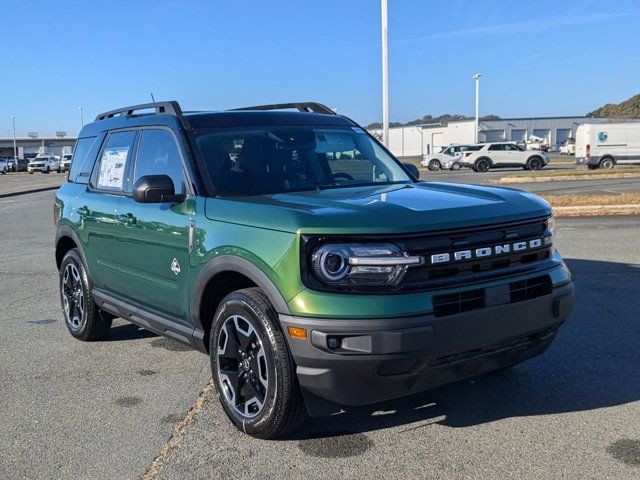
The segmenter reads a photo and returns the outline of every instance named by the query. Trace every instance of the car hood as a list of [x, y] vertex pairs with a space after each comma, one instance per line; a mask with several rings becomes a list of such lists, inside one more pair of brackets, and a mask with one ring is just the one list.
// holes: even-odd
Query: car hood
[[528, 192], [513, 189], [456, 184], [428, 182], [405, 185], [390, 185], [378, 187], [353, 187], [246, 197], [207, 198], [206, 203], [206, 214], [209, 219], [289, 232], [312, 233], [400, 233], [421, 232], [514, 221], [550, 215], [551, 209], [547, 202]]

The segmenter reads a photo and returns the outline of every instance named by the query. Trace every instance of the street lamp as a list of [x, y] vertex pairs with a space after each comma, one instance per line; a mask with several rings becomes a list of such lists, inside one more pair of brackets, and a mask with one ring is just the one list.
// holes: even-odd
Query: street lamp
[[472, 76], [475, 81], [475, 143], [479, 143], [479, 80], [482, 75], [478, 73]]
[[84, 125], [83, 114], [83, 109], [84, 111], [83, 107], [79, 107], [81, 123], [81, 127], [85, 126]]
[[17, 148], [16, 139], [15, 120], [15, 116], [11, 116], [11, 118], [13, 126], [13, 144], [14, 156], [14, 160], [16, 160], [16, 172], [17, 170]]
[[383, 143], [388, 149], [389, 145], [389, 122], [388, 77], [388, 33], [387, 0], [381, 0], [382, 16], [381, 22], [382, 24], [382, 92], [383, 114]]

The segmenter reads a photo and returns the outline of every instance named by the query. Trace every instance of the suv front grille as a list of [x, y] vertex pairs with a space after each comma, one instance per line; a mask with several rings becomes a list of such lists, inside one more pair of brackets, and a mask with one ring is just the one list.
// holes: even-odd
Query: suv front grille
[[[502, 278], [515, 273], [533, 270], [540, 264], [550, 259], [552, 255], [551, 244], [544, 244], [538, 248], [499, 255], [434, 265], [429, 263], [408, 269], [399, 287], [403, 290], [415, 290], [444, 287], [453, 284], [458, 285], [488, 279]], [[410, 255], [419, 255], [429, 259], [432, 254], [443, 252], [453, 252], [461, 250], [471, 250], [522, 241], [526, 241], [549, 236], [546, 218], [517, 224], [506, 224], [486, 228], [439, 235], [421, 236], [394, 242]]]
[[[486, 289], [475, 289], [449, 294], [437, 295], [433, 297], [432, 302], [434, 315], [437, 317], [447, 316], [483, 308], [486, 306]], [[552, 283], [549, 275], [545, 275], [537, 277], [509, 283], [509, 301], [504, 303], [514, 303], [532, 299], [552, 293]]]

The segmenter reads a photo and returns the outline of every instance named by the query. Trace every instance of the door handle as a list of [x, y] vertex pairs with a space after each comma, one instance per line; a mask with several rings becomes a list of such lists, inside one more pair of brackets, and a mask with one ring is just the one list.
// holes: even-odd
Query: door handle
[[77, 213], [81, 216], [86, 216], [90, 215], [90, 211], [87, 206], [83, 206], [77, 209]]
[[133, 225], [137, 223], [137, 217], [130, 213], [125, 213], [127, 214], [121, 214], [117, 215], [117, 219], [120, 223], [124, 223], [125, 225], [129, 226]]

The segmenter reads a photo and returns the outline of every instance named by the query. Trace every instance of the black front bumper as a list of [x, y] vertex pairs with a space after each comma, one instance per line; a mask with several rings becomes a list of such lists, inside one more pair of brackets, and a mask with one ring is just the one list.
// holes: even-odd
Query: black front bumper
[[[416, 317], [362, 320], [316, 319], [279, 315], [286, 333], [288, 326], [302, 327], [308, 331], [308, 338], [304, 340], [287, 337], [291, 351], [297, 366], [297, 374], [311, 415], [320, 415], [339, 410], [338, 405], [351, 406], [369, 404], [411, 394], [454, 381], [516, 364], [544, 352], [551, 343], [558, 328], [571, 313], [574, 301], [574, 286], [570, 282], [553, 289], [550, 294], [529, 300], [493, 306], [458, 314], [439, 317], [428, 315]], [[338, 348], [328, 348], [329, 338], [338, 339]]]

